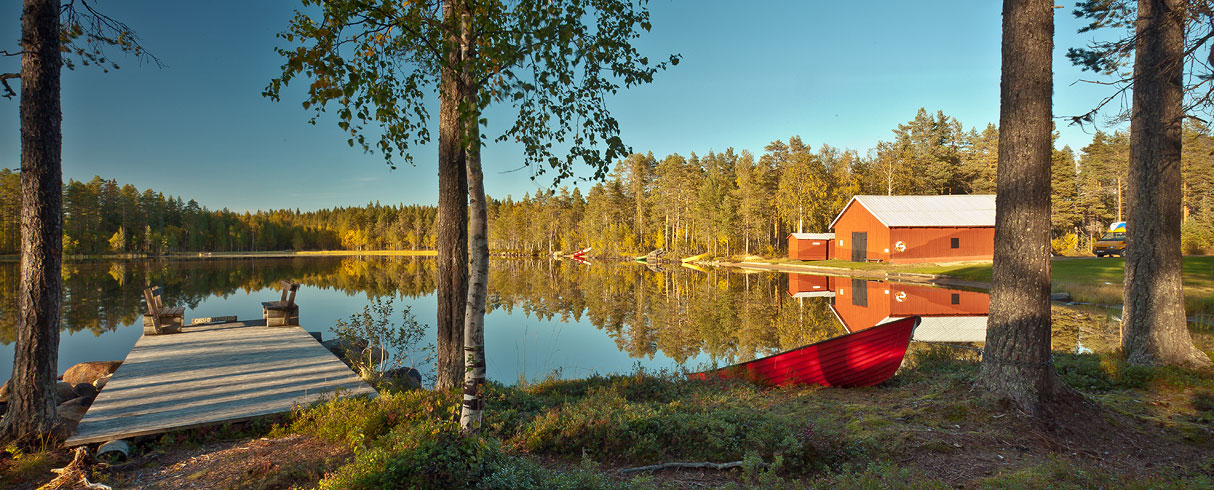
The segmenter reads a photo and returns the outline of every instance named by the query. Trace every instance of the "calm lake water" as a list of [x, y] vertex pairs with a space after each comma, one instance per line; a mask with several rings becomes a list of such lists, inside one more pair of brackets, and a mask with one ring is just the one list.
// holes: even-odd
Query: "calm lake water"
[[[639, 366], [649, 369], [697, 369], [749, 360], [876, 325], [884, 320], [918, 314], [925, 317], [915, 339], [927, 342], [975, 342], [983, 339], [989, 298], [984, 292], [954, 290], [859, 279], [766, 272], [617, 263], [580, 264], [568, 260], [492, 260], [485, 336], [490, 378], [504, 383], [627, 372]], [[414, 257], [141, 260], [68, 262], [64, 268], [65, 294], [59, 364], [60, 372], [81, 361], [122, 360], [141, 334], [142, 290], [149, 285], [162, 285], [165, 305], [186, 307], [186, 322], [195, 317], [235, 315], [242, 319], [260, 319], [260, 303], [279, 296], [272, 286], [282, 279], [300, 283], [301, 326], [331, 339], [335, 322], [363, 309], [373, 298], [393, 298], [398, 308], [406, 304], [420, 323], [430, 326], [427, 342], [431, 344], [436, 313], [434, 259]], [[10, 378], [15, 339], [17, 263], [0, 264], [0, 380]], [[1077, 333], [1068, 347], [1081, 348]], [[434, 366], [418, 366], [426, 373]]]

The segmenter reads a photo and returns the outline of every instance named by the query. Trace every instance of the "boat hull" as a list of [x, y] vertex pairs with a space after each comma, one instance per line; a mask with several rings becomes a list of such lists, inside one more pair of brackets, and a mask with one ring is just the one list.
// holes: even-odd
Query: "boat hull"
[[690, 379], [733, 378], [745, 378], [761, 384], [778, 385], [815, 384], [830, 387], [850, 387], [873, 386], [890, 378], [900, 367], [914, 330], [920, 323], [919, 316], [912, 316], [768, 357], [712, 371], [690, 374]]

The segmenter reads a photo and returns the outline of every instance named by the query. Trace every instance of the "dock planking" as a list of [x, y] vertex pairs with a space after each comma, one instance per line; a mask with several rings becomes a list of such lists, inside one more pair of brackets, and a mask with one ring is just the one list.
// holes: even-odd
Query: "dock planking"
[[242, 421], [261, 416], [289, 412], [293, 407], [333, 396], [339, 392], [344, 396], [361, 395], [375, 396], [375, 391], [299, 326], [266, 327], [261, 320], [184, 327], [179, 334], [142, 336], [97, 397], [65, 445], [75, 446], [221, 423]]

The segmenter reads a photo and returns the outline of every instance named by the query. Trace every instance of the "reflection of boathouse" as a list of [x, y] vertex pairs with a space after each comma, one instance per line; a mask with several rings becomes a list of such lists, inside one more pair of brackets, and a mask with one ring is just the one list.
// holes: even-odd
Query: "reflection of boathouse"
[[832, 258], [862, 262], [872, 260], [896, 263], [935, 262], [950, 260], [990, 260], [993, 255], [995, 210], [995, 195], [885, 196], [855, 195], [830, 226], [834, 231]]
[[989, 309], [989, 297], [987, 293], [894, 283], [856, 278], [799, 274], [789, 274], [789, 294], [794, 297], [832, 297], [831, 308], [848, 332], [860, 331], [893, 319], [918, 315], [924, 318], [915, 333], [914, 340], [932, 342], [981, 342], [985, 340], [986, 322]]

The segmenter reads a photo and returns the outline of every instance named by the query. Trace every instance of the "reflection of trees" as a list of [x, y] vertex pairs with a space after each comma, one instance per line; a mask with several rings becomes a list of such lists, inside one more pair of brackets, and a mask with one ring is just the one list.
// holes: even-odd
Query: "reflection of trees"
[[[226, 298], [238, 291], [251, 292], [274, 286], [281, 280], [290, 280], [307, 286], [336, 289], [351, 294], [367, 294], [371, 296], [400, 295], [414, 297], [430, 293], [434, 288], [432, 260], [413, 258], [390, 259], [378, 258], [313, 258], [176, 260], [150, 259], [146, 260], [69, 262], [63, 266], [64, 293], [62, 329], [72, 333], [86, 330], [98, 334], [138, 322], [143, 311], [142, 290], [151, 285], [163, 286], [165, 303], [195, 309], [206, 297], [216, 296]], [[16, 290], [19, 274], [19, 263], [6, 262], [0, 265], [0, 343], [9, 344], [16, 339]]]
[[652, 270], [630, 263], [609, 263], [586, 266], [564, 261], [499, 260], [492, 262], [489, 308], [510, 311], [519, 307], [528, 315], [544, 320], [578, 318], [582, 310], [591, 324], [609, 334], [620, 349], [635, 357], [651, 357], [658, 351], [681, 363], [704, 352], [721, 363], [730, 363], [789, 349], [844, 333], [830, 311], [827, 298], [811, 298], [799, 301], [786, 297], [785, 276], [774, 274], [737, 274], [718, 269], [705, 273], [686, 269]]
[[[659, 350], [679, 363], [705, 353], [718, 363], [731, 363], [796, 347], [844, 333], [831, 314], [827, 298], [790, 299], [786, 294], [786, 278], [776, 274], [741, 274], [718, 270], [703, 272], [682, 268], [652, 270], [632, 263], [602, 263], [588, 266], [562, 260], [492, 260], [487, 310], [501, 310], [542, 320], [579, 321], [583, 318], [612, 337], [619, 348], [637, 358], [654, 356]], [[86, 330], [98, 334], [138, 322], [143, 309], [142, 290], [150, 285], [164, 286], [165, 303], [194, 309], [208, 296], [222, 297], [274, 287], [280, 279], [294, 281], [310, 287], [340, 290], [350, 295], [419, 297], [435, 290], [434, 260], [414, 257], [311, 257], [307, 258], [92, 261], [72, 262], [64, 265], [63, 329], [72, 332]], [[0, 342], [8, 344], [15, 340], [17, 263], [0, 263]]]

